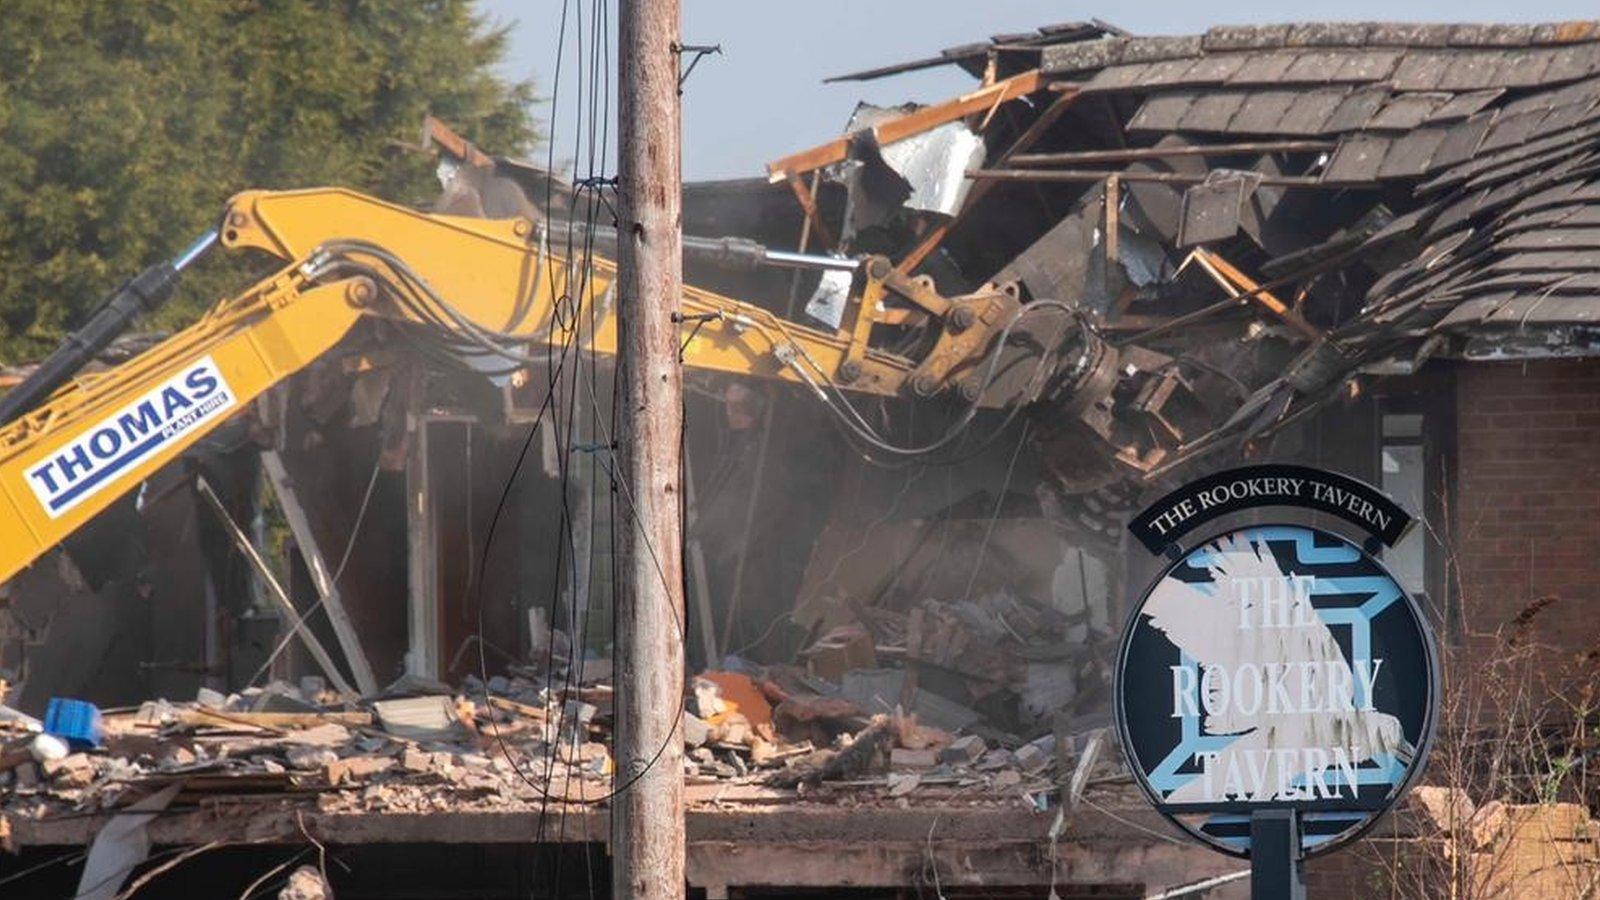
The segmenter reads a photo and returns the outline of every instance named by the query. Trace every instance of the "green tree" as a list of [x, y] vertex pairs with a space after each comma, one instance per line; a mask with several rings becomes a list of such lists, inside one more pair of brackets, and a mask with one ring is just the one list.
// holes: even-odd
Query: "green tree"
[[[471, 0], [146, 0], [133, 4], [97, 0], [7, 0], [0, 35], [0, 362], [35, 357], [49, 351], [117, 283], [155, 260], [171, 256], [214, 223], [227, 197], [240, 189], [346, 185], [404, 203], [421, 203], [438, 192], [428, 158], [399, 148], [417, 142], [423, 115], [432, 112], [481, 145], [512, 155], [528, 152], [535, 137], [531, 82], [506, 83], [492, 74], [506, 47], [504, 30], [490, 27]], [[221, 294], [244, 286], [241, 262], [215, 253], [153, 324], [167, 327], [187, 320]]]

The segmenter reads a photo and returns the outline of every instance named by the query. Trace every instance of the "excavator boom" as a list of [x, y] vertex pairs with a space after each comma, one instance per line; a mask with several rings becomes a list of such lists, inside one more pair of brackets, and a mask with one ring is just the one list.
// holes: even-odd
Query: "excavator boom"
[[[580, 267], [550, 251], [543, 229], [527, 219], [490, 220], [423, 213], [343, 189], [240, 193], [229, 203], [218, 232], [222, 248], [264, 250], [286, 265], [239, 295], [222, 300], [191, 326], [130, 361], [101, 373], [79, 373], [40, 404], [0, 427], [0, 582], [4, 582], [271, 387], [326, 353], [363, 317], [376, 316], [437, 330], [458, 343], [517, 365], [581, 335], [580, 350], [604, 354], [615, 353], [617, 305], [648, 300], [615, 296], [613, 263], [598, 258]], [[956, 322], [920, 363], [871, 348], [866, 341], [874, 317], [895, 290], [870, 276], [888, 267], [871, 265], [852, 321], [829, 332], [789, 322], [760, 307], [694, 288], [684, 289], [680, 338], [685, 365], [705, 370], [799, 382], [821, 395], [839, 383], [860, 394], [926, 396], [957, 381], [964, 358], [974, 356], [1014, 314], [1015, 296], [995, 291], [947, 302], [922, 283], [903, 286], [903, 295]], [[975, 408], [983, 393], [968, 390]], [[585, 317], [573, 333], [575, 314]]]

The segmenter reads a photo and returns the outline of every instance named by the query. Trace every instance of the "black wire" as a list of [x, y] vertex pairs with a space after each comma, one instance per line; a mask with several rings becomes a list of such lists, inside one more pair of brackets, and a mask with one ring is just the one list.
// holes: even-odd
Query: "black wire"
[[[554, 302], [549, 338], [560, 327], [560, 352], [535, 356], [515, 348], [545, 337], [489, 328], [472, 320], [439, 294], [408, 263], [383, 248], [365, 241], [334, 241], [323, 247], [341, 266], [354, 266], [387, 287], [394, 301], [425, 326], [419, 333], [401, 329], [432, 357], [458, 360], [462, 350], [474, 351], [515, 364], [495, 372], [504, 374], [543, 362], [547, 379], [547, 389], [494, 508], [471, 593], [476, 593], [480, 649], [484, 635], [483, 576], [497, 529], [534, 437], [554, 407], [557, 389], [569, 391], [565, 429], [558, 416], [551, 419], [561, 493], [556, 576], [552, 581], [545, 686], [548, 695], [556, 686], [553, 681], [556, 607], [565, 563], [576, 595], [578, 563], [570, 502], [570, 458], [578, 404], [577, 387], [582, 375], [583, 297], [592, 296], [594, 223], [604, 202], [605, 177], [595, 177], [597, 155], [603, 168], [608, 133], [597, 150], [593, 137], [596, 118], [609, 127], [609, 115], [592, 116], [598, 93], [590, 80], [589, 175], [574, 189], [573, 204], [587, 200], [581, 254], [577, 237], [577, 216], [566, 216], [564, 284], [558, 284], [555, 264], [548, 268], [549, 290]], [[1058, 304], [1043, 300], [1023, 307], [1001, 332], [990, 355], [983, 385], [955, 424], [933, 443], [919, 447], [900, 447], [883, 440], [828, 377], [822, 399], [846, 433], [874, 450], [924, 463], [965, 434], [976, 415], [983, 392], [994, 382], [1002, 350], [1016, 325], [1030, 312]], [[561, 696], [582, 680], [583, 645], [588, 623], [570, 608], [571, 648]], [[542, 838], [550, 795], [547, 790], [553, 770], [554, 754], [547, 754], [543, 785], [533, 782], [513, 757], [497, 727], [494, 735], [517, 776], [540, 793], [541, 807], [538, 833]], [[611, 481], [612, 587], [616, 586], [617, 496], [621, 487], [631, 516], [632, 500], [613, 465], [606, 468]], [[648, 772], [670, 745], [670, 736], [640, 771], [597, 800], [578, 800], [584, 806], [606, 802], [628, 789]], [[559, 114], [560, 75], [571, 1], [563, 3], [552, 104]], [[999, 427], [980, 442], [979, 453], [1008, 429], [1023, 406], [1015, 404]], [[590, 352], [589, 393], [595, 416], [599, 413], [595, 387], [597, 364]], [[602, 3], [591, 8], [591, 27], [597, 44], [601, 44]], [[486, 655], [479, 649], [479, 669], [488, 706]], [[572, 350], [578, 350], [570, 385], [562, 385]], [[616, 429], [618, 382], [613, 379], [612, 434]], [[371, 256], [390, 270], [385, 273], [360, 261], [359, 256]], [[579, 68], [578, 118], [581, 127], [584, 80]], [[1045, 373], [1053, 355], [1042, 353], [1035, 378]], [[674, 607], [680, 642], [685, 641], [686, 622]], [[546, 181], [546, 211], [553, 208], [553, 185]], [[554, 171], [554, 135], [547, 152], [549, 170]], [[594, 304], [589, 302], [590, 334], [593, 338]], [[590, 66], [597, 67], [600, 54], [591, 49]], [[582, 133], [574, 140], [581, 156]], [[582, 65], [581, 25], [577, 37]], [[609, 107], [609, 82], [603, 100]], [[680, 695], [679, 717], [686, 703]], [[613, 616], [613, 646], [617, 640]], [[603, 19], [609, 24], [608, 6]]]
[[[547, 412], [551, 411], [555, 391], [566, 372], [567, 357], [577, 343], [581, 327], [563, 328], [565, 339], [560, 354], [539, 358], [517, 352], [494, 340], [487, 331], [438, 294], [405, 262], [380, 246], [361, 241], [333, 241], [324, 245], [323, 249], [334, 255], [337, 262], [358, 267], [381, 283], [393, 287], [395, 278], [405, 282], [409, 288], [421, 292], [432, 305], [445, 314], [443, 319], [426, 304], [418, 302], [405, 290], [395, 289], [390, 292], [407, 310], [432, 328], [448, 334], [452, 326], [460, 328], [472, 345], [494, 354], [529, 362], [545, 361], [549, 386], [518, 456], [518, 460], [497, 504], [485, 545], [484, 564], [487, 559], [487, 551], [510, 491], [525, 461], [527, 451]], [[352, 252], [367, 254], [381, 260], [392, 272], [385, 273], [344, 256]], [[592, 257], [585, 248], [587, 260], [579, 297], [587, 293], [592, 267]], [[475, 587], [481, 599], [482, 581], [480, 577]], [[615, 796], [615, 792], [599, 800], [586, 802], [598, 803]], [[562, 478], [565, 485], [565, 464], [563, 460]], [[591, 217], [597, 207], [591, 206]], [[480, 668], [484, 660], [480, 652]], [[526, 774], [517, 772], [527, 781]], [[550, 619], [554, 628], [554, 615]]]
[[[0, 886], [22, 879], [38, 871], [54, 866], [64, 864], [73, 865], [87, 857], [87, 850], [79, 853], [65, 854], [55, 856], [17, 872], [12, 873], [0, 879]], [[97, 811], [91, 814], [96, 817], [105, 815], [101, 812]]]
[[[568, 559], [576, 570], [570, 499], [568, 447], [573, 423], [574, 410], [569, 398], [566, 418], [567, 436], [563, 439], [560, 416], [552, 418], [551, 431], [555, 446], [560, 498], [557, 525], [560, 534], [550, 588], [550, 626], [552, 647], [563, 571], [563, 561]], [[579, 0], [579, 23], [575, 29], [577, 86], [577, 96], [573, 106], [574, 167], [581, 147], [584, 91], [582, 8]], [[583, 272], [576, 294], [580, 306], [592, 261], [586, 259], [580, 268], [574, 252], [574, 237], [570, 223], [566, 229], [564, 255], [568, 262], [566, 281], [570, 292], [574, 269]], [[574, 673], [583, 654], [582, 635], [577, 633], [568, 621], [569, 650], [561, 698], [569, 696]], [[570, 345], [581, 347], [581, 319], [574, 308], [570, 321]], [[572, 732], [570, 739], [575, 745], [587, 737], [579, 732], [586, 726], [580, 721], [569, 723], [564, 713], [560, 719], [562, 728], [570, 728]], [[554, 863], [553, 883], [558, 891], [562, 881], [563, 855], [558, 853]], [[536, 829], [537, 840], [542, 838], [549, 802], [541, 798], [539, 823]], [[565, 807], [562, 803], [557, 828], [558, 845], [565, 839]], [[562, 304], [558, 301], [552, 306], [552, 324], [557, 323]], [[553, 768], [555, 752], [547, 755], [547, 768]], [[566, 743], [558, 728], [557, 745]], [[573, 617], [575, 598], [569, 605], [569, 617]], [[581, 191], [574, 191], [573, 202], [581, 195]], [[547, 667], [546, 680], [554, 674]], [[581, 366], [581, 349], [577, 365]], [[553, 109], [552, 118], [559, 112]]]
[[[566, 261], [563, 284], [558, 285], [555, 265], [546, 270], [552, 302], [549, 327], [553, 335], [558, 326], [565, 337], [561, 345], [560, 365], [552, 354], [544, 357], [548, 400], [553, 400], [566, 366], [567, 355], [578, 339], [576, 333], [568, 327], [562, 312], [572, 285], [573, 272], [578, 263], [572, 252], [572, 233], [569, 225], [563, 240], [563, 256]], [[556, 643], [556, 596], [566, 545], [564, 541], [557, 544], [555, 578], [547, 617], [544, 696], [549, 697], [555, 685], [552, 680], [554, 668]], [[550, 799], [547, 789], [552, 780], [555, 757], [563, 740], [558, 728], [553, 744], [543, 759], [542, 786], [535, 786], [540, 796], [540, 809], [535, 832], [536, 840], [543, 840]], [[558, 95], [552, 100], [551, 133], [547, 141], [547, 172], [552, 173], [546, 182], [546, 212], [552, 212], [555, 208], [553, 190], [554, 156], [560, 112]], [[560, 531], [566, 523], [566, 461], [561, 442], [559, 425], [553, 420], [551, 427], [557, 446], [557, 463], [560, 468], [562, 499], [557, 526]], [[571, 10], [570, 3], [564, 0], [561, 12], [557, 67], [564, 65], [568, 21]], [[499, 511], [491, 521], [490, 533], [486, 539], [486, 551], [499, 520]], [[569, 642], [568, 669], [572, 664], [571, 654], [578, 645], [575, 635]], [[580, 83], [578, 99], [573, 103], [574, 109], [581, 110], [582, 88]], [[524, 457], [534, 435], [531, 431], [522, 451]], [[510, 753], [502, 738], [500, 744], [503, 753], [510, 759]], [[525, 782], [531, 783], [518, 767], [516, 771]], [[482, 618], [481, 599], [479, 606], [480, 623]], [[564, 699], [567, 694], [564, 690], [560, 696]], [[535, 423], [534, 431], [542, 424]], [[480, 655], [480, 665], [485, 664]], [[545, 240], [549, 239], [547, 228]]]
[[[610, 59], [607, 36], [609, 32], [609, 7], [607, 1], [592, 5], [591, 57], [597, 78], [591, 77], [591, 87], [597, 79], [601, 84], [597, 97], [602, 110], [596, 115], [596, 92], [591, 89], [590, 102], [589, 160], [586, 183], [594, 186], [597, 170], [603, 175], [610, 134], [609, 129]], [[593, 557], [596, 497], [595, 466], [591, 458], [587, 482], [589, 495], [587, 525], [589, 532], [585, 544], [588, 550], [583, 577], [586, 600], [581, 627], [574, 629], [586, 643], [593, 596]], [[588, 226], [585, 230], [585, 254], [588, 264], [592, 267], [594, 240], [594, 222], [599, 212], [595, 199], [604, 200], [603, 188], [596, 191], [590, 201]], [[589, 819], [585, 819], [585, 885], [591, 899], [596, 895], [593, 872], [591, 841], [587, 832]], [[595, 354], [589, 356], [589, 394], [593, 395], [597, 369]], [[591, 337], [597, 333], [596, 305], [591, 302], [587, 309]], [[594, 132], [598, 120], [601, 134], [597, 151]], [[582, 359], [581, 355], [573, 386], [582, 375]], [[576, 553], [574, 553], [574, 595], [576, 599]], [[581, 685], [583, 658], [580, 654], [578, 678]], [[591, 421], [597, 421], [599, 411], [591, 409]]]
[[[471, 320], [431, 288], [407, 263], [377, 245], [358, 241], [331, 242], [322, 249], [344, 258], [344, 263], [360, 263], [347, 257], [354, 252], [372, 256], [391, 270], [388, 277], [368, 267], [378, 280], [395, 289], [390, 294], [403, 308], [428, 327], [425, 339], [439, 341], [451, 337], [453, 345], [468, 346], [525, 365], [545, 363], [548, 387], [495, 506], [480, 557], [479, 577], [472, 587], [478, 606], [478, 635], [481, 640], [485, 630], [482, 598], [484, 569], [511, 492], [524, 464], [533, 439], [554, 406], [555, 393], [567, 371], [568, 354], [578, 348], [578, 360], [574, 365], [574, 383], [582, 367], [580, 311], [583, 297], [589, 296], [593, 273], [593, 224], [601, 207], [609, 207], [601, 192], [607, 179], [590, 176], [574, 193], [574, 203], [583, 198], [585, 191], [595, 191], [598, 199], [589, 199], [580, 266], [579, 259], [576, 216], [568, 216], [565, 238], [566, 257], [565, 284], [558, 283], [554, 265], [548, 270], [548, 285], [559, 315], [553, 316], [552, 329], [561, 328], [560, 352], [538, 358], [514, 349], [509, 344], [539, 339], [540, 335], [520, 336], [487, 328]], [[572, 546], [571, 521], [568, 506], [568, 456], [571, 450], [571, 411], [566, 432], [554, 418], [551, 423], [558, 448], [559, 470], [563, 499], [562, 530], [566, 539], [559, 545], [563, 560]], [[542, 836], [547, 805], [552, 798], [547, 790], [555, 755], [547, 755], [546, 776], [543, 786], [530, 778], [513, 757], [497, 727], [493, 733], [516, 775], [541, 795], [541, 808], [538, 832]], [[627, 790], [654, 767], [673, 739], [669, 737], [638, 772], [598, 799], [573, 801], [563, 798], [563, 802], [593, 805], [607, 802]], [[556, 685], [548, 679], [553, 670], [555, 613], [553, 596], [550, 620], [551, 640], [547, 641], [547, 692]], [[567, 667], [567, 689], [581, 664], [581, 635], [572, 635], [574, 654]], [[609, 139], [609, 114], [599, 117], [604, 124], [602, 142], [597, 150], [591, 145], [591, 158], [603, 165]], [[558, 55], [563, 57], [570, 3], [564, 3], [558, 40]], [[479, 657], [480, 680], [485, 684], [483, 698], [488, 706], [486, 658], [480, 650]], [[561, 68], [558, 60], [551, 101], [558, 107]], [[598, 28], [608, 30], [610, 19], [608, 3], [599, 18]], [[606, 467], [613, 484], [612, 507], [615, 511], [617, 476], [614, 467]], [[554, 136], [549, 140], [548, 169], [554, 171]], [[546, 210], [553, 207], [553, 188], [546, 183]], [[594, 400], [595, 365], [592, 352], [590, 396]], [[604, 101], [609, 109], [609, 64]], [[610, 538], [614, 546], [617, 532], [614, 515]], [[574, 286], [574, 271], [580, 271], [580, 281]], [[680, 697], [679, 717], [684, 710], [684, 700]], [[680, 618], [678, 631], [682, 637], [683, 626]], [[576, 383], [568, 388], [576, 394]], [[591, 106], [596, 94], [590, 91]]]
[[[481, 553], [478, 579], [471, 587], [477, 609], [477, 636], [480, 642], [479, 671], [485, 706], [490, 707], [486, 656], [481, 649], [485, 629], [483, 595], [484, 576], [497, 529], [532, 442], [551, 407], [572, 343], [573, 334], [565, 329], [558, 360], [555, 353], [541, 359], [512, 351], [495, 338], [512, 336], [489, 334], [461, 316], [453, 316], [468, 340], [495, 355], [509, 358], [523, 366], [545, 362], [547, 388], [495, 506]], [[554, 752], [548, 754], [543, 784], [535, 782], [512, 755], [503, 735], [491, 717], [491, 730], [503, 754], [517, 776], [540, 795], [541, 807], [537, 836], [542, 837], [545, 817], [550, 797], [548, 791]], [[570, 3], [564, 2], [559, 29], [552, 97], [552, 132], [559, 113], [560, 89]], [[392, 265], [397, 275], [430, 299], [448, 316], [455, 310], [434, 292], [401, 261], [390, 257], [384, 261]], [[550, 173], [545, 186], [545, 211], [553, 208], [554, 151], [555, 139], [553, 134], [548, 142], [546, 170]], [[422, 303], [409, 303], [401, 291], [397, 296], [418, 318], [441, 327], [448, 327]], [[551, 296], [559, 306], [562, 297], [553, 264], [546, 273]], [[547, 642], [547, 673], [554, 653], [554, 617], [552, 608], [550, 638]], [[568, 254], [567, 281], [571, 280], [571, 258]], [[541, 241], [548, 240], [548, 231], [542, 231]], [[552, 313], [552, 329], [557, 316]], [[540, 338], [536, 333], [529, 340]]]

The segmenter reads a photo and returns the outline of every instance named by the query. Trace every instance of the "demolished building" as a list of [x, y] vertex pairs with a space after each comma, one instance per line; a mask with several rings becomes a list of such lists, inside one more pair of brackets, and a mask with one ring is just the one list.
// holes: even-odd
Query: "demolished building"
[[[703, 735], [690, 801], [690, 881], [706, 891], [841, 887], [1039, 888], [1133, 897], [1236, 871], [1237, 865], [1172, 839], [1118, 773], [1108, 740], [1108, 659], [1128, 588], [1149, 578], [1149, 562], [1124, 551], [1126, 518], [1171, 484], [1245, 457], [1313, 463], [1381, 485], [1427, 523], [1384, 557], [1403, 585], [1425, 600], [1443, 640], [1461, 647], [1544, 596], [1573, 608], [1590, 599], [1600, 395], [1592, 295], [1600, 284], [1600, 26], [1314, 24], [1216, 28], [1195, 37], [1136, 37], [1099, 23], [1071, 23], [993, 39], [845, 78], [877, 78], [936, 64], [962, 66], [980, 82], [971, 93], [931, 107], [858, 108], [842, 137], [772, 163], [767, 178], [687, 186], [684, 229], [712, 247], [686, 259], [688, 281], [835, 327], [889, 329], [908, 353], [930, 342], [927, 308], [900, 298], [852, 306], [837, 276], [740, 266], [739, 242], [888, 259], [904, 290], [952, 297], [1010, 284], [1021, 302], [1062, 304], [1078, 330], [1054, 379], [1025, 387], [1036, 407], [980, 418], [958, 464], [881, 467], [808, 391], [697, 374], [689, 403], [689, 656], [758, 690], [732, 702], [745, 725]], [[507, 861], [532, 842], [573, 846], [579, 872], [606, 841], [604, 746], [610, 508], [598, 402], [532, 432], [548, 377], [443, 373], [368, 335], [289, 382], [8, 586], [1, 661], [18, 687], [8, 702], [39, 716], [52, 695], [131, 707], [109, 721], [111, 755], [19, 765], [7, 792], [7, 831], [30, 865], [88, 843], [125, 803], [181, 783], [146, 832], [161, 847], [230, 842], [254, 865], [258, 848], [327, 844], [380, 867], [430, 846], [473, 847], [526, 883], [550, 876]], [[495, 159], [435, 128], [432, 140], [456, 163], [452, 213], [535, 216], [558, 234], [575, 194], [546, 209], [545, 175]], [[284, 538], [288, 597], [335, 661], [288, 643], [259, 576], [195, 481], [198, 472], [240, 533]], [[943, 420], [885, 401], [871, 414], [899, 440], [931, 440], [959, 415], [957, 395]], [[1595, 645], [1588, 617], [1548, 615], [1535, 625], [1550, 644], [1581, 654]], [[841, 733], [882, 758], [829, 771]], [[560, 766], [562, 794], [516, 768], [541, 758]], [[343, 681], [367, 703], [324, 697], [303, 675]], [[716, 729], [724, 684], [688, 710]], [[424, 717], [418, 722], [384, 723], [386, 708]], [[604, 364], [579, 372], [604, 386]]]

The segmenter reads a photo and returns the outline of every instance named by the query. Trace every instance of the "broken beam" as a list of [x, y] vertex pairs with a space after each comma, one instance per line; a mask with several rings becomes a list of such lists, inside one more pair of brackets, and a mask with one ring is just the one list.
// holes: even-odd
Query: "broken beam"
[[1091, 164], [1165, 159], [1175, 157], [1331, 151], [1338, 145], [1331, 141], [1277, 141], [1273, 142], [1252, 142], [1171, 147], [1130, 148], [1106, 150], [1018, 154], [1009, 158], [1007, 162], [1020, 166], [1040, 166], [1064, 164]]
[[[869, 128], [879, 145], [887, 145], [970, 115], [989, 112], [999, 105], [1039, 90], [1043, 83], [1040, 71], [1032, 70], [995, 83], [945, 102], [926, 107], [902, 116], [888, 119]], [[767, 164], [769, 181], [773, 183], [845, 160], [848, 155], [851, 137], [847, 135]]]
[[242, 554], [248, 559], [269, 589], [266, 593], [278, 606], [286, 620], [329, 680], [342, 693], [352, 695], [358, 694], [345, 679], [319, 640], [310, 631], [303, 616], [297, 611], [281, 583], [203, 477], [196, 477], [195, 488], [209, 504]]
[[804, 185], [798, 174], [792, 172], [787, 175], [786, 179], [803, 211], [805, 218], [805, 225], [815, 230], [826, 248], [831, 249], [838, 247], [837, 242], [822, 220], [817, 201], [819, 182], [815, 174], [809, 189]]
[[351, 672], [357, 688], [365, 695], [374, 694], [379, 686], [361, 643], [359, 632], [346, 612], [337, 582], [340, 571], [330, 571], [327, 560], [315, 538], [307, 512], [300, 502], [292, 480], [280, 455], [273, 449], [261, 453], [263, 468], [273, 488], [320, 599]]
[[1322, 336], [1321, 331], [1304, 319], [1297, 311], [1290, 307], [1260, 284], [1217, 254], [1204, 248], [1196, 248], [1191, 255], [1201, 267], [1229, 293], [1242, 302], [1247, 298], [1261, 305], [1305, 336], [1314, 340]]

